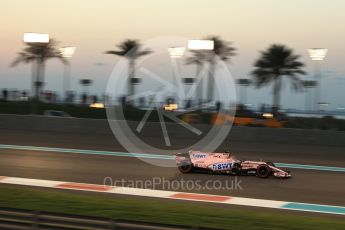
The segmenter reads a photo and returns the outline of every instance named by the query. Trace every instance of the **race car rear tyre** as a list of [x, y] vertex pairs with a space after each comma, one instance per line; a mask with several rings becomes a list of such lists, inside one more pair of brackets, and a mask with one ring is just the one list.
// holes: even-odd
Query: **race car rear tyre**
[[192, 171], [193, 167], [191, 164], [186, 164], [178, 166], [179, 171], [182, 173], [190, 173]]
[[270, 176], [272, 172], [271, 168], [268, 165], [262, 164], [258, 166], [256, 170], [256, 173], [258, 177], [262, 178], [266, 178]]

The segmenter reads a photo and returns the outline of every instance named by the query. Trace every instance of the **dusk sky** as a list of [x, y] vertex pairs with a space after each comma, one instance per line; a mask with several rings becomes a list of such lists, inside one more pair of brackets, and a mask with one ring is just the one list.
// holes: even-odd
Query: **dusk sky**
[[[115, 49], [115, 45], [127, 38], [144, 40], [164, 36], [180, 36], [199, 39], [209, 35], [218, 35], [225, 40], [232, 41], [237, 50], [238, 55], [234, 57], [229, 65], [232, 74], [235, 78], [248, 77], [254, 62], [259, 57], [259, 51], [266, 49], [270, 44], [277, 43], [287, 45], [300, 55], [310, 79], [313, 73], [313, 66], [306, 49], [314, 47], [328, 48], [330, 53], [322, 63], [323, 70], [322, 93], [323, 100], [331, 103], [331, 108], [345, 107], [344, 97], [345, 85], [345, 0], [288, 0], [212, 0], [176, 0], [172, 1], [152, 0], [126, 0], [121, 1], [111, 0], [29, 0], [0, 0], [1, 17], [0, 26], [1, 30], [0, 63], [0, 88], [30, 89], [31, 64], [21, 64], [14, 68], [8, 67], [17, 54], [24, 46], [22, 39], [24, 32], [35, 32], [48, 33], [60, 42], [60, 46], [76, 46], [77, 50], [71, 61], [72, 65], [72, 86], [75, 91], [82, 91], [78, 81], [82, 78], [91, 78], [96, 81], [91, 87], [91, 92], [101, 94], [104, 90], [109, 77], [118, 57], [103, 54], [105, 50]], [[63, 71], [63, 64], [56, 60], [48, 60], [46, 72], [46, 89], [61, 90], [62, 86], [61, 79]], [[305, 93], [293, 93], [287, 83], [282, 98], [283, 107], [304, 109]], [[271, 86], [259, 89], [248, 88], [248, 102], [255, 105], [259, 103], [271, 104]], [[307, 80], [308, 76], [301, 76]]]

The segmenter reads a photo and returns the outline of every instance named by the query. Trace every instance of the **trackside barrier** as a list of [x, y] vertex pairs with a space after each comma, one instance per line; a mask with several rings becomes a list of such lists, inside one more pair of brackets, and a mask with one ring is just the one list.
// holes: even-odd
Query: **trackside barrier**
[[6, 208], [0, 208], [0, 229], [12, 230], [10, 229], [37, 230], [43, 229], [46, 230], [57, 230], [55, 229], [64, 230], [129, 230], [183, 230], [187, 229], [204, 230], [216, 230], [214, 229], [175, 225], [159, 224], [138, 221], [120, 220], [74, 215], [61, 214], [49, 212]]
[[[280, 143], [298, 145], [317, 145], [338, 146], [345, 147], [345, 132], [341, 131], [327, 130], [314, 130], [292, 129], [261, 128], [242, 126], [234, 126], [224, 143], [236, 141], [256, 143]], [[112, 135], [107, 119], [64, 118], [56, 118], [40, 116], [31, 116], [0, 114], [0, 131], [12, 130], [36, 132], [45, 132], [64, 133], [90, 135]], [[169, 135], [171, 139], [178, 138], [183, 134], [184, 138], [195, 138], [195, 134], [184, 129], [180, 124], [172, 123], [166, 123], [169, 130]], [[148, 122], [147, 127], [150, 131], [150, 137], [154, 137], [162, 138], [161, 126], [159, 122]], [[206, 133], [208, 132], [211, 126], [202, 124], [193, 124], [194, 127]], [[119, 121], [126, 123], [135, 129], [139, 123], [134, 121]]]

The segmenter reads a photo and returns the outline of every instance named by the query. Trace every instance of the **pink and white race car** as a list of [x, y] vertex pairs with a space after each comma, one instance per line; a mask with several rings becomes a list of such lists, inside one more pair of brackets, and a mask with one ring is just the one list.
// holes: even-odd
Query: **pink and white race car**
[[287, 178], [291, 177], [290, 172], [282, 170], [276, 167], [272, 162], [256, 161], [243, 161], [239, 160], [234, 156], [228, 152], [222, 153], [214, 153], [195, 151], [190, 151], [187, 153], [179, 153], [175, 155], [176, 163], [180, 172], [185, 173], [189, 173], [193, 171], [206, 171], [228, 173], [232, 175], [255, 175], [261, 178], [266, 178], [272, 175], [278, 178]]

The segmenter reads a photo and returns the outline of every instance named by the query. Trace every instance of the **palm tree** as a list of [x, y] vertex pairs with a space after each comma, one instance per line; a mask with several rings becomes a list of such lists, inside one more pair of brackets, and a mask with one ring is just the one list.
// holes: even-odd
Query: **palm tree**
[[208, 60], [210, 68], [209, 70], [208, 83], [209, 88], [208, 86], [207, 100], [212, 101], [214, 95], [215, 69], [216, 71], [217, 58], [218, 58], [223, 61], [230, 61], [231, 57], [236, 55], [235, 50], [237, 50], [233, 47], [231, 42], [225, 41], [220, 38], [221, 37], [215, 36], [209, 36], [205, 38], [207, 39], [205, 40], [213, 40], [214, 42], [214, 49], [208, 53], [207, 62]]
[[260, 87], [265, 86], [272, 82], [273, 84], [273, 98], [272, 111], [275, 115], [278, 111], [280, 103], [280, 96], [282, 85], [282, 80], [283, 76], [288, 77], [291, 81], [292, 85], [295, 90], [299, 90], [303, 87], [303, 83], [298, 75], [302, 75], [306, 73], [301, 69], [305, 65], [301, 62], [297, 60], [301, 57], [293, 53], [293, 50], [283, 45], [272, 44], [266, 51], [261, 52], [261, 56], [254, 64], [255, 69], [252, 72], [255, 82], [256, 87]]
[[47, 43], [26, 43], [26, 47], [22, 51], [18, 53], [16, 58], [11, 65], [13, 67], [21, 63], [32, 63], [36, 64], [35, 73], [32, 80], [35, 91], [35, 100], [38, 101], [42, 86], [43, 86], [44, 79], [45, 63], [48, 59], [53, 58], [57, 58], [61, 60], [66, 65], [67, 61], [60, 53], [57, 47], [56, 47], [58, 43], [53, 39], [49, 39], [51, 40]]
[[125, 57], [129, 60], [129, 66], [128, 87], [128, 92], [129, 96], [134, 95], [135, 91], [134, 85], [135, 73], [136, 65], [135, 67], [135, 62], [139, 57], [150, 54], [152, 51], [148, 49], [144, 49], [144, 50], [141, 49], [142, 45], [136, 40], [130, 39], [128, 39], [116, 46], [120, 49], [114, 51], [114, 50], [107, 51], [104, 53], [109, 54], [111, 54], [120, 56]]

